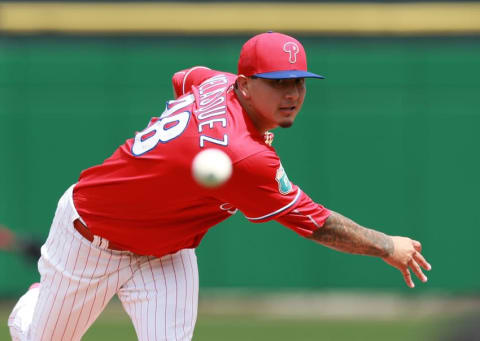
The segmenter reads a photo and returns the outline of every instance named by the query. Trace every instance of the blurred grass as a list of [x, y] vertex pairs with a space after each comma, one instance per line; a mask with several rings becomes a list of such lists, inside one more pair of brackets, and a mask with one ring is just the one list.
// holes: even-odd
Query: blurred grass
[[249, 340], [280, 340], [311, 341], [315, 340], [362, 341], [385, 340], [396, 341], [405, 340], [416, 341], [437, 340], [434, 326], [438, 323], [434, 320], [424, 321], [413, 321], [401, 320], [389, 321], [361, 320], [322, 320], [310, 319], [306, 320], [290, 319], [256, 319], [249, 317], [217, 317], [201, 316], [198, 322], [194, 340], [204, 341], [209, 340], [213, 341], [228, 340], [232, 341]]
[[[381, 340], [398, 341], [402, 340], [417, 341], [431, 341], [438, 340], [442, 328], [445, 324], [446, 317], [435, 317], [411, 319], [318, 319], [313, 316], [309, 318], [265, 317], [237, 315], [199, 314], [193, 341], [246, 341], [251, 340], [274, 341], [305, 341], [322, 340], [349, 341], [353, 340], [360, 341], [365, 340], [372, 341]], [[82, 341], [114, 340], [118, 341], [137, 340], [132, 324], [118, 303], [112, 302], [84, 337]], [[9, 312], [13, 306], [13, 302], [5, 302], [0, 304], [0, 317], [2, 321], [0, 328], [0, 340], [9, 340], [8, 328], [6, 324]]]

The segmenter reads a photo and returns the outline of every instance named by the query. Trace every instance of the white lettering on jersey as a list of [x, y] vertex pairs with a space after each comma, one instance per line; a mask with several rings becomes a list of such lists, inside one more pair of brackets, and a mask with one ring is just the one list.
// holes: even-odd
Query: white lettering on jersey
[[221, 96], [223, 97], [214, 98], [213, 101], [212, 103], [212, 101], [205, 106], [202, 106], [201, 102], [198, 110], [197, 108], [197, 112], [201, 112], [200, 113], [214, 108], [216, 109], [219, 105], [225, 102], [225, 96]]
[[228, 135], [224, 133], [223, 140], [216, 139], [208, 136], [201, 135], [200, 138], [200, 147], [202, 147], [202, 149], [205, 145], [205, 141], [208, 142], [219, 145], [226, 146], [228, 145]]
[[215, 111], [213, 110], [201, 113], [197, 116], [200, 119], [205, 119], [213, 116], [222, 115], [226, 114], [226, 111], [224, 110], [226, 107], [227, 106], [223, 106], [219, 108], [215, 108], [215, 110], [221, 110], [219, 111]]
[[162, 119], [169, 116], [173, 113], [174, 113], [180, 109], [186, 107], [194, 102], [195, 99], [193, 95], [189, 95], [180, 99], [168, 101], [167, 106], [165, 110], [160, 117]]
[[228, 83], [227, 79], [224, 75], [220, 74], [208, 79], [201, 84], [198, 89], [199, 89], [200, 96], [201, 95], [207, 90], [219, 85], [224, 85]]
[[[140, 156], [148, 152], [156, 147], [158, 143], [165, 143], [177, 137], [182, 134], [188, 125], [191, 113], [188, 111], [179, 111], [189, 106], [195, 99], [193, 94], [192, 94], [180, 99], [168, 102], [166, 109], [157, 121], [153, 121], [141, 132], [136, 134], [131, 150], [132, 154], [136, 156]], [[171, 123], [176, 123], [170, 127]]]
[[226, 127], [227, 124], [226, 119], [227, 118], [217, 118], [219, 119], [214, 119], [207, 121], [199, 123], [198, 128], [200, 133], [201, 131], [202, 133], [203, 129], [202, 127], [205, 125], [209, 125], [211, 130], [212, 128], [213, 130], [213, 124], [216, 122], [220, 122], [222, 123], [222, 127]]
[[[200, 147], [204, 148], [207, 143], [224, 146], [228, 146], [228, 135], [218, 136], [218, 131], [215, 131], [215, 124], [220, 123], [223, 128], [227, 127], [226, 106], [226, 89], [225, 85], [229, 82], [225, 75], [221, 74], [208, 79], [198, 87], [199, 91], [200, 99], [199, 105], [197, 109], [194, 113], [197, 117], [198, 121], [198, 131], [203, 134], [200, 137]], [[215, 116], [216, 118], [212, 119], [208, 119]]]
[[204, 106], [209, 104], [212, 101], [219, 97], [225, 92], [226, 88], [227, 87], [223, 87], [210, 92], [203, 94], [200, 95], [201, 103], [200, 101], [200, 106]]

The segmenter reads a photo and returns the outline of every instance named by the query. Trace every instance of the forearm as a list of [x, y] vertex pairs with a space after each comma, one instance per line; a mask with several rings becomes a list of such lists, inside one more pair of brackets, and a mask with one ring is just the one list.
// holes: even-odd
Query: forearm
[[387, 257], [394, 253], [394, 244], [391, 237], [381, 232], [366, 228], [359, 225], [353, 221], [337, 213], [332, 211], [330, 215], [323, 226], [315, 231], [309, 238], [314, 240], [328, 247], [344, 252], [349, 253], [383, 257]]

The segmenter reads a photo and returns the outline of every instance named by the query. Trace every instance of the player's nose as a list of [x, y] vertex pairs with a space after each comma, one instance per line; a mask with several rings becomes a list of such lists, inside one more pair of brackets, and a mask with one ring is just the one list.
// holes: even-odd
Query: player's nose
[[285, 93], [285, 97], [291, 100], [296, 100], [298, 99], [300, 95], [300, 91], [296, 84], [292, 84], [286, 88]]

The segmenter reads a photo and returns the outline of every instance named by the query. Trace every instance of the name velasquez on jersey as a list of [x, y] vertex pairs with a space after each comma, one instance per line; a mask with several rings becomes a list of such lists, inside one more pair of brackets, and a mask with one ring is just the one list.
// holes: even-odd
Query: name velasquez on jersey
[[198, 107], [194, 112], [198, 120], [198, 131], [201, 135], [199, 137], [199, 144], [201, 148], [207, 147], [209, 143], [212, 146], [218, 145], [227, 147], [229, 138], [227, 133], [224, 133], [223, 136], [212, 136], [208, 134], [213, 132], [212, 131], [215, 125], [220, 125], [225, 129], [227, 126], [227, 118], [226, 93], [228, 85], [228, 78], [224, 75], [220, 74], [209, 79], [202, 83], [198, 88], [198, 97], [199, 95]]
[[[193, 94], [187, 94], [175, 100], [169, 101], [166, 109], [159, 118], [153, 118], [147, 128], [136, 135], [132, 146], [131, 151], [134, 156], [140, 156], [150, 151], [156, 147], [159, 142], [164, 143], [174, 139], [182, 134], [187, 128], [190, 118], [189, 106], [193, 105], [193, 112], [197, 119], [197, 125], [199, 136], [199, 144], [200, 148], [217, 146], [227, 146], [229, 138], [227, 132], [219, 135], [215, 128], [219, 126], [227, 128], [227, 116], [226, 93], [228, 85], [228, 79], [225, 75], [220, 74], [209, 79], [202, 83], [198, 88], [193, 88]], [[195, 109], [194, 102], [198, 103]], [[180, 111], [183, 109], [187, 111]]]

